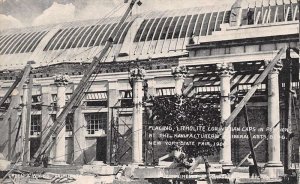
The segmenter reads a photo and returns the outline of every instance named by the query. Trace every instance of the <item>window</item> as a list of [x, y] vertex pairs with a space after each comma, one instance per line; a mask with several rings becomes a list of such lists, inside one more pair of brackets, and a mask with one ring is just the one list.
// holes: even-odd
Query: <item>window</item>
[[87, 123], [87, 131], [88, 135], [97, 135], [98, 132], [101, 132], [101, 130], [106, 131], [107, 117], [107, 113], [87, 113], [89, 114], [85, 114], [85, 118]]
[[171, 96], [175, 95], [175, 88], [158, 88], [157, 91], [157, 95], [160, 96]]
[[121, 91], [121, 107], [132, 107], [133, 105], [132, 96], [132, 92], [131, 90], [127, 90], [125, 91]]
[[67, 115], [65, 123], [66, 128], [66, 132], [72, 132], [73, 131], [74, 121], [74, 117], [73, 119], [74, 115], [75, 114], [71, 113]]
[[107, 93], [105, 92], [89, 92], [85, 94], [84, 105], [89, 106], [98, 106], [107, 107]]
[[41, 101], [42, 103], [41, 96], [41, 95], [33, 95], [32, 98], [32, 108], [37, 110], [41, 110], [41, 106], [42, 104]]
[[41, 132], [41, 115], [32, 115], [31, 118], [31, 122], [30, 135], [32, 135], [39, 136]]
[[[65, 131], [67, 132], [71, 132], [73, 131], [74, 119], [74, 117], [73, 119], [74, 115], [75, 114], [71, 113], [67, 115], [65, 122], [65, 127], [66, 127]], [[57, 120], [57, 114], [51, 114], [50, 117], [51, 115], [51, 119], [53, 123]]]

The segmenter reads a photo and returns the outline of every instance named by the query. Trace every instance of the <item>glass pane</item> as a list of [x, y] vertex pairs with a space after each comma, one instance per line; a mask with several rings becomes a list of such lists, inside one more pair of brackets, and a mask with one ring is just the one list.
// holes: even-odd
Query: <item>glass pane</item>
[[93, 45], [95, 46], [99, 46], [102, 39], [104, 35], [107, 31], [109, 28], [110, 26], [111, 28], [111, 24], [107, 24], [109, 25], [106, 25], [104, 29], [101, 31], [100, 35], [97, 35], [99, 36], [95, 39], [97, 39], [95, 44]]
[[65, 49], [71, 48], [74, 43], [76, 38], [84, 28], [85, 27], [80, 27], [71, 37], [69, 40], [69, 43], [68, 41], [67, 45]]
[[77, 46], [77, 45], [85, 32], [89, 27], [84, 27], [80, 32], [72, 45], [71, 48], [76, 48]]
[[198, 15], [193, 15], [191, 22], [189, 24], [188, 32], [187, 33], [187, 37], [191, 37], [193, 33], [195, 26]]
[[209, 28], [208, 33], [208, 35], [211, 35], [214, 30], [217, 16], [218, 16], [218, 12], [214, 12], [210, 20], [209, 26], [208, 30]]
[[102, 29], [107, 25], [103, 24], [105, 25], [101, 25], [101, 26], [96, 32], [91, 39], [88, 44], [90, 47], [94, 45], [98, 36], [99, 36], [100, 32], [104, 30]]
[[174, 17], [168, 17], [166, 21], [164, 26], [163, 27], [160, 38], [158, 39], [165, 39], [167, 32], [173, 18]]
[[90, 33], [91, 35], [91, 32], [95, 26], [92, 26], [88, 28], [83, 35], [77, 47], [79, 48], [82, 47], [82, 46], [84, 42], [87, 38]]
[[101, 45], [104, 45], [107, 41], [116, 27], [117, 25], [117, 23], [114, 23], [109, 29], [107, 33], [105, 35], [103, 40], [102, 38]]
[[61, 29], [56, 32], [56, 33], [50, 40], [47, 44], [45, 48], [44, 47], [44, 51], [47, 51], [48, 50], [50, 46], [60, 33], [61, 33], [62, 29]]
[[159, 18], [155, 19], [155, 20], [149, 32], [148, 36], [146, 40], [148, 41], [152, 40], [155, 30], [156, 29], [158, 24], [161, 19], [162, 18]]
[[167, 39], [171, 39], [175, 30], [175, 27], [177, 22], [179, 18], [179, 16], [178, 16], [174, 17], [174, 18], [169, 28], [167, 35]]
[[144, 30], [143, 31], [142, 35], [140, 40], [143, 41], [147, 40], [146, 39], [146, 37], [150, 29], [150, 28], [152, 25], [154, 21], [154, 19], [150, 19], [147, 23], [147, 24]]
[[212, 15], [212, 13], [207, 13], [205, 18], [204, 21], [203, 26], [201, 32], [200, 36], [201, 35], [202, 36], [206, 36], [207, 31], [210, 18]]
[[37, 33], [38, 32], [34, 32], [30, 34], [20, 45], [16, 50], [15, 53], [19, 53], [23, 47], [26, 47], [31, 40], [38, 34], [39, 34], [39, 32]]
[[176, 26], [173, 38], [178, 38], [180, 33], [180, 31], [182, 27], [183, 22], [185, 18], [185, 16], [181, 16], [179, 19], [179, 20]]
[[192, 15], [188, 15], [185, 20], [184, 22], [180, 36], [180, 38], [184, 38], [186, 35], [189, 23], [191, 19]]
[[138, 42], [140, 39], [143, 29], [144, 31], [144, 27], [145, 27], [148, 20], [144, 20], [138, 30], [135, 36], [134, 41], [134, 42]]
[[117, 34], [114, 39], [114, 44], [117, 44], [118, 43], [122, 33], [123, 33], [125, 29], [128, 24], [128, 22], [124, 22], [126, 23], [122, 24], [121, 28], [119, 29]]
[[59, 36], [60, 38], [57, 44], [54, 49], [54, 50], [58, 50], [59, 49], [61, 45], [64, 41], [66, 38], [70, 33], [73, 29], [68, 29], [63, 35]]
[[195, 36], [199, 36], [200, 34], [200, 32], [202, 24], [204, 18], [204, 14], [200, 14], [197, 21], [195, 27], [196, 25], [194, 33]]
[[67, 44], [70, 40], [70, 39], [76, 31], [78, 31], [79, 28], [72, 28], [71, 30], [62, 43], [60, 47], [60, 49], [65, 49], [65, 48]]
[[53, 40], [52, 44], [50, 46], [49, 50], [53, 50], [55, 46], [62, 37], [62, 35], [64, 35], [68, 30], [69, 29], [65, 29], [54, 39], [56, 40]]
[[128, 31], [131, 26], [133, 22], [134, 21], [130, 22], [130, 23], [126, 28], [124, 32], [123, 32], [119, 41], [119, 43], [123, 43], [126, 35], [127, 35]]
[[44, 31], [46, 32], [42, 32], [42, 34], [39, 34], [34, 40], [32, 44], [29, 44], [31, 45], [27, 48], [26, 52], [33, 52], [37, 46], [44, 37], [48, 32], [49, 31]]
[[162, 30], [162, 28], [167, 19], [166, 17], [164, 18], [162, 18], [162, 19], [158, 25], [158, 26], [155, 33], [154, 38], [154, 40], [158, 40], [160, 34]]

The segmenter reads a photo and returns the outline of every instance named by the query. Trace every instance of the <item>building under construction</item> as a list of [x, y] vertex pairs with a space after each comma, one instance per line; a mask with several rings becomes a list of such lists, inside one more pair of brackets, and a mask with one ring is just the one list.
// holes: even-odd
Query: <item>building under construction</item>
[[[160, 166], [161, 158], [167, 154], [165, 146], [157, 142], [148, 127], [151, 123], [146, 114], [145, 99], [150, 96], [163, 97], [183, 94], [187, 96], [213, 101], [220, 106], [221, 121], [231, 128], [223, 131], [224, 146], [219, 154], [211, 158], [209, 162], [221, 166], [220, 173], [238, 165], [251, 150], [255, 152], [257, 164], [264, 167], [264, 173], [271, 178], [277, 178], [284, 175], [284, 171], [299, 168], [299, 48], [299, 8], [296, 1], [258, 1], [252, 4], [242, 0], [238, 0], [233, 4], [223, 6], [182, 9], [160, 12], [151, 12], [144, 14], [129, 14], [135, 1], [129, 5], [124, 17], [106, 18], [98, 20], [71, 22], [61, 24], [0, 31], [0, 84], [1, 108], [0, 151], [7, 160], [26, 165], [43, 154], [49, 154], [50, 164], [55, 166], [99, 164], [103, 166], [128, 164]], [[253, 145], [248, 143], [247, 133], [249, 129], [256, 135], [251, 141]], [[244, 114], [239, 112], [246, 106], [249, 126], [246, 127]]]

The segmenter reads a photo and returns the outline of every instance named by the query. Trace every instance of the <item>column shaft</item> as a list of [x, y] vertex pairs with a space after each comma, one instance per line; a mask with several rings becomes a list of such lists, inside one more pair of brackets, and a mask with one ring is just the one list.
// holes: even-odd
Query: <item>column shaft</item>
[[[276, 71], [272, 71], [268, 76], [268, 127], [271, 128], [275, 126], [280, 120], [280, 114], [279, 97], [278, 72]], [[280, 125], [279, 123], [271, 132], [269, 136], [268, 143], [268, 156], [269, 154], [268, 162], [268, 166], [281, 166], [282, 164], [280, 160]]]
[[78, 106], [74, 113], [74, 123], [73, 132], [74, 150], [74, 163], [78, 165], [82, 165], [85, 163], [84, 148], [86, 147], [85, 140], [85, 135], [86, 128], [84, 125], [84, 119], [81, 105]]
[[[55, 159], [54, 161], [58, 163], [65, 163], [66, 159], [65, 158], [65, 125], [56, 137]], [[63, 85], [58, 85], [57, 90], [57, 117], [59, 116], [62, 111], [64, 106], [65, 106], [65, 86]]]
[[[230, 116], [231, 112], [231, 106], [229, 97], [230, 91], [230, 81], [231, 75], [224, 74], [220, 76], [221, 83], [220, 81], [221, 93], [220, 109], [221, 111], [221, 122], [223, 122]], [[225, 130], [222, 135], [224, 140], [223, 148], [220, 153], [220, 163], [224, 164], [225, 165], [230, 165], [232, 164], [231, 157], [231, 125], [229, 125], [229, 126], [225, 128]]]
[[28, 97], [29, 89], [27, 84], [26, 83], [23, 87], [22, 108], [22, 113], [21, 117], [22, 129], [21, 134], [22, 132], [22, 147], [23, 145], [22, 157], [23, 165], [24, 165], [29, 162], [30, 158], [29, 150], [30, 150], [29, 146], [27, 147], [25, 147], [26, 143], [26, 137], [29, 137], [29, 135], [26, 136], [27, 117], [27, 109]]
[[119, 97], [117, 87], [117, 81], [109, 81], [108, 84], [108, 109], [107, 128], [106, 132], [107, 136], [107, 153], [106, 157], [107, 163], [113, 162], [112, 158], [115, 157], [115, 145], [112, 145], [112, 138], [111, 140], [112, 133], [111, 135], [112, 127], [112, 122], [115, 121], [116, 113], [116, 109], [114, 108], [118, 105], [117, 104]]
[[142, 154], [143, 150], [142, 151], [143, 145], [142, 146], [143, 138], [143, 126], [142, 119], [143, 113], [142, 106], [143, 90], [142, 92], [143, 86], [143, 80], [138, 79], [134, 79], [133, 88], [133, 106], [134, 104], [133, 111], [133, 123], [132, 127], [133, 139], [133, 152], [132, 150], [133, 163], [141, 163], [143, 162], [142, 158]]

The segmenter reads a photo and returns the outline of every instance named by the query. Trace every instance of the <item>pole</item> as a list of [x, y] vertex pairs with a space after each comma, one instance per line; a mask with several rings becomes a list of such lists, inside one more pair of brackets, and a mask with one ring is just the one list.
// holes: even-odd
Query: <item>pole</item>
[[244, 111], [245, 124], [247, 128], [247, 132], [249, 144], [252, 156], [253, 156], [253, 159], [256, 171], [258, 177], [260, 178], [260, 174], [258, 168], [256, 157], [254, 150], [252, 139], [251, 133], [249, 129], [249, 125], [248, 114], [246, 105], [245, 104]]
[[287, 75], [286, 74], [287, 77], [285, 83], [285, 121], [284, 126], [286, 129], [284, 133], [285, 137], [284, 142], [285, 142], [284, 157], [284, 171], [287, 175], [291, 165], [291, 142], [289, 138], [289, 137], [292, 121], [291, 123], [292, 111], [292, 97], [291, 93], [292, 87], [291, 83], [292, 79], [291, 73], [291, 66], [290, 49], [287, 49], [286, 52], [286, 56], [287, 62], [286, 60], [287, 71], [286, 69]]

